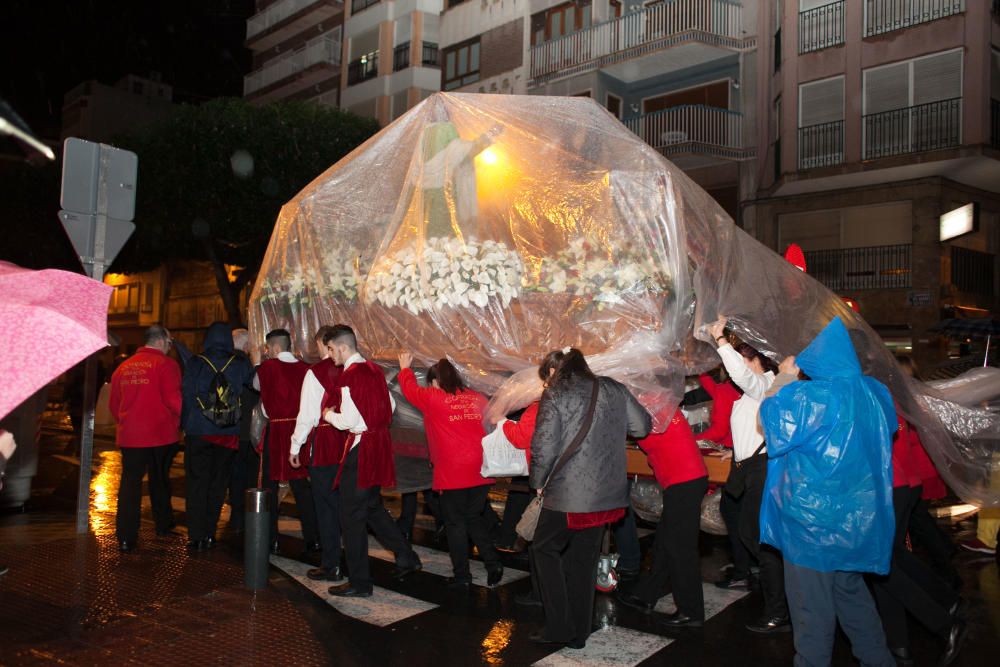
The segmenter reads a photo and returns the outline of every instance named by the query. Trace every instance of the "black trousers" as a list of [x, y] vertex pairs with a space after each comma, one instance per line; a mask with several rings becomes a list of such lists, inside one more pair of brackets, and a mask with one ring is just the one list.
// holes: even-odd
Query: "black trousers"
[[258, 471], [259, 457], [249, 440], [240, 440], [239, 447], [233, 461], [228, 492], [228, 502], [231, 508], [230, 521], [230, 527], [237, 530], [242, 530], [245, 522], [245, 491], [250, 488], [256, 488]]
[[636, 588], [637, 595], [648, 603], [655, 603], [664, 592], [669, 580], [675, 604], [679, 612], [699, 621], [704, 621], [704, 598], [700, 570], [698, 543], [700, 526], [701, 502], [707, 490], [707, 476], [673, 485], [663, 490], [663, 509], [656, 531], [651, 571], [643, 576]]
[[951, 587], [932, 570], [906, 549], [905, 540], [910, 514], [920, 495], [919, 487], [896, 487], [893, 491], [893, 500], [896, 523], [896, 529], [889, 575], [882, 577], [871, 577], [875, 597], [889, 646], [893, 648], [909, 648], [909, 637], [906, 611], [911, 614], [930, 631], [942, 637], [947, 637], [952, 621], [950, 610], [958, 601], [958, 596]]
[[934, 570], [954, 588], [960, 587], [960, 580], [957, 570], [952, 561], [956, 548], [950, 538], [942, 531], [937, 522], [930, 514], [927, 501], [919, 498], [910, 516], [908, 527], [909, 535], [914, 546], [922, 548]]
[[193, 541], [215, 536], [221, 509], [224, 502], [232, 466], [232, 461], [236, 454], [235, 450], [213, 444], [193, 435], [187, 435], [185, 441], [186, 509], [189, 539]]
[[[499, 545], [506, 547], [512, 547], [517, 539], [516, 526], [535, 493], [525, 490], [509, 490], [507, 496], [497, 541]], [[512, 479], [510, 483], [527, 485], [527, 477]]]
[[471, 580], [468, 544], [470, 540], [476, 546], [488, 569], [492, 571], [501, 565], [499, 557], [490, 539], [486, 521], [483, 515], [489, 490], [489, 484], [463, 489], [443, 490], [440, 495], [441, 505], [455, 580]]
[[740, 536], [739, 529], [739, 520], [741, 509], [741, 499], [734, 498], [730, 493], [723, 493], [720, 502], [720, 513], [726, 526], [733, 560], [733, 569], [730, 576], [735, 579], [744, 579], [750, 575], [751, 564], [751, 556]]
[[771, 547], [760, 543], [759, 517], [767, 469], [767, 456], [763, 454], [751, 458], [737, 469], [735, 461], [724, 491], [740, 500], [738, 524], [738, 530], [741, 541], [752, 557], [758, 561], [760, 569], [760, 584], [765, 603], [764, 614], [768, 618], [788, 615], [788, 608], [785, 596], [782, 554]]
[[379, 487], [358, 488], [358, 459], [360, 444], [349, 452], [343, 464], [344, 468], [339, 485], [341, 506], [341, 523], [344, 546], [351, 586], [356, 589], [370, 591], [373, 586], [370, 571], [368, 552], [368, 527], [372, 529], [379, 542], [394, 553], [397, 566], [406, 567], [418, 564], [419, 558], [404, 538], [401, 531], [383, 505]]
[[340, 491], [332, 487], [340, 465], [330, 466], [315, 466], [310, 469], [310, 479], [320, 543], [322, 547], [321, 566], [328, 570], [340, 566], [342, 551], [340, 503]]
[[[291, 491], [295, 499], [304, 540], [307, 545], [320, 542], [317, 520], [315, 503], [311, 485], [309, 479], [293, 479], [288, 482]], [[271, 515], [270, 538], [272, 543], [278, 539], [278, 521], [280, 508], [278, 503], [279, 481], [269, 479], [266, 484], [271, 491]]]
[[[401, 494], [401, 509], [400, 514], [396, 521], [405, 536], [411, 536], [418, 510], [417, 491]], [[421, 492], [430, 513], [434, 518], [436, 526], [443, 525], [443, 517], [439, 497], [429, 489]]]
[[169, 470], [177, 447], [176, 443], [153, 447], [121, 447], [122, 471], [118, 493], [118, 501], [116, 519], [116, 532], [118, 539], [133, 542], [137, 541], [140, 522], [143, 477], [148, 475], [148, 491], [157, 532], [165, 532], [173, 526], [173, 515], [169, 482]]
[[579, 530], [569, 530], [566, 513], [542, 508], [531, 549], [533, 557], [533, 573], [542, 599], [545, 616], [544, 638], [552, 641], [567, 642], [574, 640], [585, 642], [591, 632], [598, 560], [605, 526], [600, 526]]

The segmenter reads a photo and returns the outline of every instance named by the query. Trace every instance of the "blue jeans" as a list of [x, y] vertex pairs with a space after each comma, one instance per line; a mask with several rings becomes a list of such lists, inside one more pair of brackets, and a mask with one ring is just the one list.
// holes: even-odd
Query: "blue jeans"
[[795, 667], [825, 667], [830, 665], [837, 623], [838, 621], [851, 642], [853, 653], [863, 667], [895, 667], [896, 663], [888, 649], [880, 618], [862, 574], [855, 572], [821, 572], [794, 564], [786, 560], [784, 564], [785, 589], [793, 628], [796, 653], [794, 663]]

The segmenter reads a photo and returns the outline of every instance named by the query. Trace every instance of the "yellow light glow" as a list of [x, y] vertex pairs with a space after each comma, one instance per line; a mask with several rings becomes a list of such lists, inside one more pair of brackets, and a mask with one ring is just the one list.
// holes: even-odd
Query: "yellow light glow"
[[491, 148], [486, 148], [480, 155], [482, 162], [487, 165], [493, 165], [497, 163], [498, 157], [495, 151]]
[[117, 483], [120, 479], [121, 471], [120, 457], [118, 452], [100, 452], [97, 474], [93, 477], [91, 485], [92, 504], [90, 514], [90, 521], [91, 529], [95, 535], [108, 534], [114, 530], [115, 515], [117, 508]]
[[118, 273], [109, 273], [104, 276], [104, 283], [106, 284], [114, 286], [127, 283], [131, 280], [129, 275]]

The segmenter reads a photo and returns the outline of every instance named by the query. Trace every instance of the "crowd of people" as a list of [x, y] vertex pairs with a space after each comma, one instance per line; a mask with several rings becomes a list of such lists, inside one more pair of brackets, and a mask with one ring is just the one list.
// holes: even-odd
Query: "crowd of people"
[[[446, 536], [453, 572], [447, 587], [463, 590], [471, 585], [470, 544], [483, 562], [489, 588], [501, 583], [505, 568], [489, 523], [491, 478], [483, 476], [483, 440], [490, 428], [500, 429], [511, 446], [525, 451], [528, 475], [513, 481], [499, 532], [503, 551], [514, 541], [513, 529], [536, 497], [540, 504], [528, 551], [533, 586], [518, 602], [542, 606], [546, 622], [533, 641], [581, 649], [589, 638], [602, 539], [610, 526], [620, 553], [618, 601], [651, 614], [669, 587], [677, 610], [659, 618], [670, 629], [701, 626], [706, 618], [699, 557], [699, 523], [709, 475], [697, 440], [708, 439], [729, 447], [732, 465], [721, 495], [720, 510], [728, 531], [733, 564], [715, 586], [731, 589], [761, 588], [764, 609], [747, 630], [764, 634], [792, 632], [797, 665], [829, 665], [838, 622], [862, 665], [911, 664], [907, 613], [943, 640], [942, 666], [956, 658], [965, 635], [959, 577], [950, 562], [950, 545], [927, 513], [926, 498], [944, 492], [914, 428], [898, 415], [886, 386], [864, 374], [847, 327], [836, 318], [799, 354], [778, 365], [746, 343], [733, 340], [723, 319], [709, 326], [727, 379], [700, 377], [713, 402], [710, 428], [696, 436], [680, 408], [666, 416], [667, 429], [652, 434], [652, 417], [622, 383], [593, 374], [580, 350], [569, 348], [548, 353], [538, 367], [543, 396], [514, 418], [484, 424], [487, 397], [465, 385], [459, 370], [445, 358], [430, 366], [422, 385], [413, 370], [413, 354], [400, 354], [399, 387], [404, 398], [423, 415], [432, 477], [429, 497]], [[114, 371], [110, 399], [123, 460], [116, 529], [120, 550], [128, 553], [137, 547], [142, 478], [146, 475], [157, 533], [174, 534], [168, 471], [184, 428], [188, 548], [193, 553], [213, 548], [227, 489], [233, 508], [231, 526], [241, 528], [243, 489], [255, 486], [271, 489], [271, 549], [278, 553], [278, 488], [284, 482], [294, 495], [307, 551], [319, 555], [320, 564], [306, 573], [310, 579], [331, 582], [330, 595], [367, 598], [374, 593], [368, 553], [368, 530], [395, 556], [394, 578], [402, 580], [423, 567], [410, 541], [417, 494], [403, 497], [403, 515], [395, 522], [383, 504], [381, 490], [396, 485], [390, 426], [396, 406], [381, 367], [361, 356], [356, 335], [348, 325], [322, 326], [313, 337], [321, 361], [310, 366], [292, 354], [292, 335], [281, 329], [266, 334], [264, 361], [255, 369], [248, 356], [248, 332], [218, 322], [208, 329], [202, 354], [193, 354], [157, 325], [146, 331], [145, 346]], [[626, 442], [638, 441], [662, 490], [663, 509], [654, 540], [650, 569], [643, 574], [626, 466]], [[933, 564], [927, 565], [906, 548], [906, 534], [926, 547]], [[261, 433], [254, 433], [251, 409], [265, 420]], [[180, 365], [167, 355], [176, 346]]]

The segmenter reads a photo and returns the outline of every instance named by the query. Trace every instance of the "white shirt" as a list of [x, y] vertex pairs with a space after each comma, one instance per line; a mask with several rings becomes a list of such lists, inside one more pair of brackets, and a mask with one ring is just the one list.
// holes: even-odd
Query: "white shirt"
[[[339, 430], [344, 430], [356, 435], [351, 446], [352, 449], [358, 445], [361, 439], [361, 434], [367, 430], [367, 426], [351, 397], [349, 387], [345, 386], [341, 389], [342, 395], [340, 413], [330, 410], [323, 417], [326, 421]], [[355, 353], [344, 363], [344, 372], [354, 364], [366, 361], [359, 353]], [[395, 410], [395, 402], [390, 393], [391, 412]]]
[[[300, 361], [294, 355], [286, 351], [281, 351], [276, 359], [286, 363], [297, 363]], [[259, 375], [255, 372], [252, 383], [254, 390], [260, 393], [260, 384]], [[265, 408], [262, 402], [260, 402], [261, 411], [266, 418], [267, 416]]]
[[296, 424], [291, 440], [290, 454], [297, 455], [306, 442], [313, 429], [319, 425], [322, 401], [325, 394], [325, 389], [310, 369], [304, 377], [301, 393], [299, 411], [296, 418]]
[[[740, 462], [752, 456], [764, 439], [758, 428], [758, 413], [762, 402], [775, 377], [772, 372], [757, 374], [747, 366], [742, 355], [729, 344], [725, 344], [717, 350], [729, 375], [735, 384], [743, 390], [743, 396], [734, 403], [731, 418], [734, 460]], [[766, 452], [766, 446], [761, 452]]]

